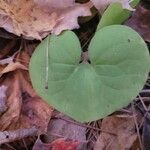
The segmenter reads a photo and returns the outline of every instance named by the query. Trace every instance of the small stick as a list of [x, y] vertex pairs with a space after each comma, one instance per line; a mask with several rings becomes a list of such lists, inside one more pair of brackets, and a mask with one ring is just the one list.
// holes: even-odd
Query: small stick
[[142, 96], [141, 98], [140, 93], [138, 96], [142, 104], [144, 109], [145, 109], [146, 112], [148, 112], [148, 110], [146, 106], [143, 101]]
[[139, 92], [141, 93], [149, 93], [150, 95], [150, 89], [145, 89], [141, 91]]
[[132, 107], [133, 116], [134, 122], [136, 127], [137, 133], [139, 140], [141, 150], [144, 150], [143, 147], [141, 139], [139, 130], [138, 125], [135, 114], [135, 110], [133, 102], [131, 105]]
[[7, 143], [5, 143], [6, 146], [13, 150], [18, 150], [14, 148], [14, 147]]
[[6, 143], [21, 139], [26, 137], [36, 135], [38, 131], [35, 127], [31, 127], [33, 128], [24, 129], [20, 129], [13, 131], [6, 131], [0, 132], [0, 145]]
[[29, 150], [24, 139], [22, 139], [22, 141], [24, 145], [26, 150]]

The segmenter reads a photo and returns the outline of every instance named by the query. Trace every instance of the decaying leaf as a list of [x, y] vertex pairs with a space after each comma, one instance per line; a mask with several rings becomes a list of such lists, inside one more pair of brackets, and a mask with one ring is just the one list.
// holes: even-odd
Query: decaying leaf
[[[46, 131], [47, 127], [47, 125], [51, 116], [52, 109], [40, 98], [38, 97], [32, 88], [31, 84], [30, 83], [29, 76], [27, 70], [21, 69], [23, 68], [17, 68], [19, 69], [15, 70], [10, 69], [7, 73], [8, 74], [3, 74], [0, 79], [0, 83], [1, 87], [3, 85], [9, 87], [7, 88], [6, 97], [6, 102], [7, 110], [1, 115], [0, 122], [0, 129], [1, 131], [8, 130], [12, 130], [24, 128], [29, 128], [34, 126], [40, 130], [38, 131]], [[21, 60], [24, 62], [23, 66], [27, 67], [28, 65], [29, 56], [24, 52], [20, 52], [16, 58], [16, 60]], [[22, 63], [16, 61], [15, 63]]]
[[80, 126], [74, 122], [75, 121], [70, 118], [66, 116], [61, 113], [56, 113], [55, 117], [53, 118], [55, 119], [51, 119], [49, 123], [47, 131], [48, 141], [51, 142], [59, 138], [62, 138], [69, 139], [73, 141], [78, 141], [80, 142], [79, 149], [82, 150], [87, 150], [87, 143], [89, 142], [86, 142], [86, 128], [81, 126]]
[[125, 24], [131, 27], [139, 33], [144, 39], [146, 41], [150, 42], [150, 18], [149, 20], [150, 16], [150, 9], [147, 8], [142, 5], [140, 5], [133, 14], [131, 18], [128, 20], [127, 20]]
[[94, 150], [102, 150], [106, 149], [115, 150], [124, 150], [129, 149], [136, 143], [137, 143], [136, 146], [138, 146], [137, 133], [136, 135], [135, 129], [135, 125], [134, 120], [133, 118], [129, 116], [124, 117], [114, 116], [107, 117], [103, 119], [101, 129], [103, 130], [112, 131], [117, 134], [115, 135], [117, 136], [106, 133], [101, 133], [99, 138], [98, 139]]
[[[57, 115], [58, 119], [51, 119], [48, 126], [47, 135], [49, 136], [49, 140], [52, 141], [57, 138], [58, 138], [57, 135], [59, 135], [61, 137], [68, 139], [82, 141], [86, 141], [86, 135], [85, 137], [86, 132], [86, 128], [69, 122], [70, 121], [74, 122], [73, 121], [72, 119], [60, 113], [58, 114]], [[69, 120], [68, 122], [66, 121]]]
[[112, 3], [117, 3], [115, 2], [121, 3], [123, 8], [126, 9], [133, 11], [134, 9], [130, 6], [130, 2], [133, 0], [91, 0], [97, 9], [102, 13], [104, 12], [104, 11], [107, 7], [109, 5]]
[[0, 77], [1, 76], [6, 73], [19, 69], [27, 70], [27, 68], [23, 65], [21, 63], [17, 62], [13, 63], [15, 62], [13, 62], [9, 63], [0, 73]]
[[58, 34], [63, 30], [70, 29], [78, 28], [79, 26], [77, 20], [78, 16], [87, 16], [91, 15], [90, 8], [88, 4], [78, 4], [73, 0], [61, 0], [58, 2], [54, 0], [48, 1], [49, 0], [44, 1], [38, 0], [18, 0], [6, 1], [0, 0], [0, 27], [2, 27], [6, 30], [19, 36], [23, 35], [25, 38], [32, 39], [40, 39], [40, 40], [51, 32]]
[[80, 143], [81, 142], [73, 141], [67, 141], [66, 139], [60, 138], [56, 140], [51, 143], [43, 143], [40, 138], [38, 138], [34, 145], [32, 150], [77, 150], [77, 148]]
[[12, 62], [13, 62], [14, 56], [11, 56], [11, 57], [4, 59], [0, 60], [0, 65], [3, 65], [8, 64]]

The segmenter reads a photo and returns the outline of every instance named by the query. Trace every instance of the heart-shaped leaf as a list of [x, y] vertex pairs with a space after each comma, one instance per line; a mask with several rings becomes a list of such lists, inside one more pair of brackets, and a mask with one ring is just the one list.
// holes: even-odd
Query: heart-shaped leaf
[[30, 66], [30, 74], [33, 86], [39, 95], [58, 110], [70, 116], [78, 121], [84, 122], [91, 121], [102, 118], [120, 108], [127, 105], [138, 93], [142, 88], [148, 76], [150, 60], [147, 46], [141, 37], [133, 30], [131, 28], [119, 25], [112, 25], [97, 31], [89, 47], [89, 57], [91, 61], [91, 64], [85, 63], [79, 63], [80, 60], [81, 48], [78, 40], [74, 33], [70, 31], [65, 32], [59, 36], [50, 36], [43, 41], [36, 49], [31, 59]]

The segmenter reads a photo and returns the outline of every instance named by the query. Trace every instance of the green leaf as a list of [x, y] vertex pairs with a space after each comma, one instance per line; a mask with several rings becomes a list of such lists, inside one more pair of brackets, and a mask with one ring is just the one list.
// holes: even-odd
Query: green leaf
[[[51, 105], [61, 112], [66, 114], [78, 121], [85, 122], [96, 120], [104, 117], [125, 106], [134, 99], [143, 86], [147, 78], [149, 70], [150, 60], [148, 49], [142, 38], [133, 30], [131, 28], [119, 25], [112, 25], [114, 26], [109, 26], [97, 31], [89, 46], [89, 56], [92, 64], [84, 63], [79, 64], [80, 59], [81, 49], [78, 39], [73, 32], [67, 31], [59, 36], [51, 36], [46, 39], [38, 46], [33, 55], [30, 62], [30, 67], [29, 67], [32, 84], [37, 93]], [[48, 89], [45, 89], [47, 61], [48, 59]], [[49, 57], [47, 60], [46, 51], [48, 50]]]
[[[126, 20], [128, 19], [131, 14], [131, 11], [124, 9], [123, 9], [121, 4], [119, 3], [112, 3], [106, 10], [102, 16], [100, 21], [97, 27], [97, 30], [99, 30], [104, 27], [107, 26], [117, 24], [121, 24]], [[133, 2], [132, 0], [131, 6], [134, 7], [138, 4], [139, 0], [134, 0]]]

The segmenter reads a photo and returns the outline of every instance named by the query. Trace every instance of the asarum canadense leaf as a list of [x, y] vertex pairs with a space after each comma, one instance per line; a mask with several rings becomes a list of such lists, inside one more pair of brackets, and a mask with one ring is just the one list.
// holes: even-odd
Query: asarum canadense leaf
[[128, 27], [120, 25], [114, 25], [105, 27], [98, 31], [96, 33], [89, 46], [89, 58], [92, 64], [86, 63], [79, 63], [80, 59], [81, 49], [79, 41], [73, 32], [67, 31], [59, 36], [49, 36], [37, 47], [31, 59], [29, 68], [32, 84], [37, 93], [51, 105], [61, 112], [66, 114], [78, 121], [83, 122], [91, 121], [102, 118], [125, 106], [134, 99], [143, 86], [147, 78], [150, 66], [150, 59], [148, 49], [144, 41], [137, 32]]

